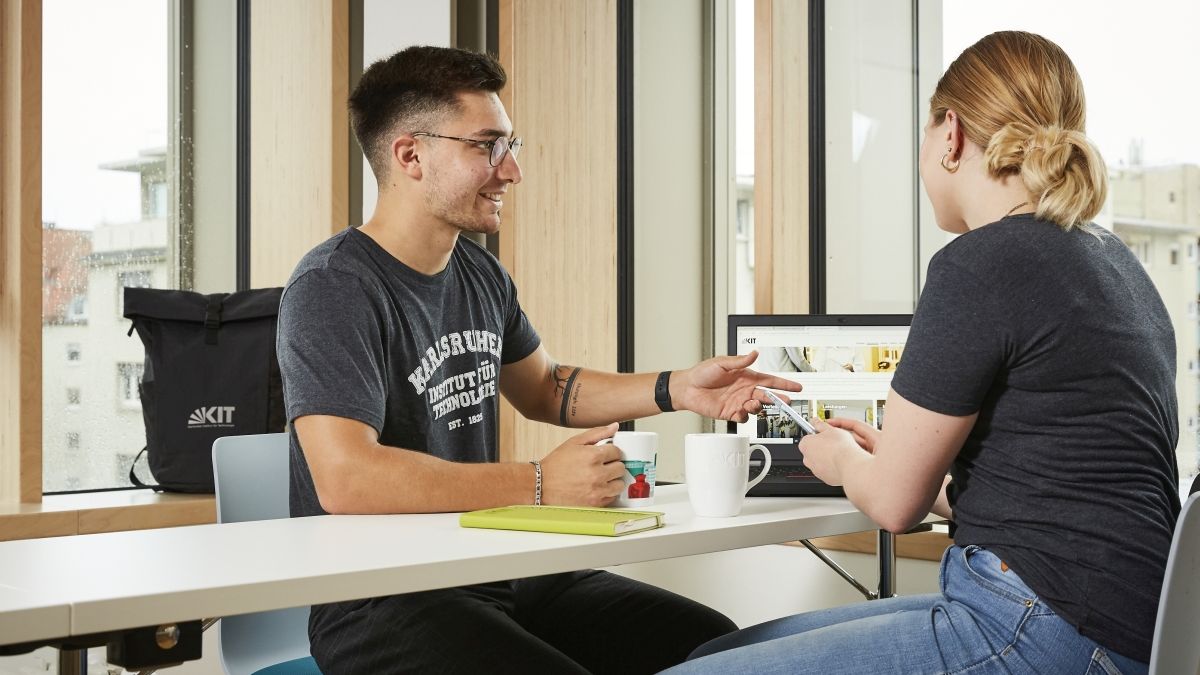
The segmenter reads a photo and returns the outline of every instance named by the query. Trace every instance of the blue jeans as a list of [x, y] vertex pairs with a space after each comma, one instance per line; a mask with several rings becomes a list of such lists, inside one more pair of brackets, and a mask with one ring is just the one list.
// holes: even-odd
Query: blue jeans
[[788, 617], [754, 626], [710, 641], [694, 651], [687, 662], [665, 672], [673, 674], [708, 673], [723, 675], [778, 673], [1083, 673], [1102, 675], [1146, 673], [1149, 666], [1108, 650], [1082, 635], [1045, 605], [1012, 570], [1003, 571], [999, 558], [978, 546], [951, 546], [943, 556], [940, 579], [941, 593], [860, 603]]

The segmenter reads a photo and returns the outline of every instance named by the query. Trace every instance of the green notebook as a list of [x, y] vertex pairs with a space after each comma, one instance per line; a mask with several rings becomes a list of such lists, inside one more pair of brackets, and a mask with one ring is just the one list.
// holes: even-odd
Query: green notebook
[[460, 517], [460, 527], [533, 531], [606, 536], [619, 536], [662, 526], [664, 513], [660, 512], [619, 510], [615, 509], [548, 506], [517, 505], [463, 513]]

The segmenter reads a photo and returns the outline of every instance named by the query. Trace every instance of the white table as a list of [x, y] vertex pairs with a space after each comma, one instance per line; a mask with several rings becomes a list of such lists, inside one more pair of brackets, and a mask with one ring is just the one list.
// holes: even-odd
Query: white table
[[34, 593], [17, 589], [0, 582], [0, 643], [16, 643], [40, 640], [52, 635], [63, 635], [62, 630], [70, 625], [70, 605], [62, 601], [43, 598]]
[[749, 498], [740, 517], [703, 519], [693, 515], [683, 485], [659, 487], [653, 509], [665, 512], [665, 528], [614, 538], [459, 528], [457, 514], [365, 516], [329, 516], [0, 542], [0, 645], [33, 642], [54, 644], [68, 638], [182, 621], [424, 590], [675, 557], [877, 529], [876, 525], [846, 500], [835, 498]]

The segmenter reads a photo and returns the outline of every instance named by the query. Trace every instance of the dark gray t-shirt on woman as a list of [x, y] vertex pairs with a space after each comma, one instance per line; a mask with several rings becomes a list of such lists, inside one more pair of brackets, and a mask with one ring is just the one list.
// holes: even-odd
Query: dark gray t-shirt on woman
[[[351, 227], [311, 250], [301, 261], [285, 288], [280, 310], [277, 345], [289, 422], [306, 415], [328, 415], [358, 420], [377, 430], [381, 444], [418, 451], [456, 462], [497, 462], [499, 367], [526, 358], [541, 342], [520, 306], [512, 279], [488, 251], [460, 236], [446, 268], [434, 276], [419, 273], [398, 261], [368, 236]], [[294, 428], [291, 433], [291, 514], [297, 516], [324, 514]]]
[[1099, 229], [1068, 232], [1030, 215], [1009, 217], [958, 237], [932, 258], [904, 353], [892, 386], [903, 398], [932, 411], [955, 416], [980, 414], [953, 466], [949, 497], [956, 525], [955, 543], [986, 547], [1007, 562], [1046, 603], [1084, 635], [1127, 657], [1148, 661], [1160, 590], [1175, 520], [1180, 509], [1175, 449], [1178, 438], [1178, 413], [1175, 389], [1176, 350], [1172, 323], [1160, 297], [1142, 266], [1118, 238]]

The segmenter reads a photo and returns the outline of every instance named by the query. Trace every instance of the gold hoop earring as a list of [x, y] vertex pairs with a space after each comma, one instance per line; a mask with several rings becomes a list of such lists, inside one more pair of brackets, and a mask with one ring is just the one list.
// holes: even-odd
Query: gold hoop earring
[[942, 157], [940, 161], [941, 167], [949, 173], [954, 173], [958, 170], [960, 165], [960, 161], [952, 161], [952, 165], [948, 165], [947, 160], [949, 153], [945, 153]]

